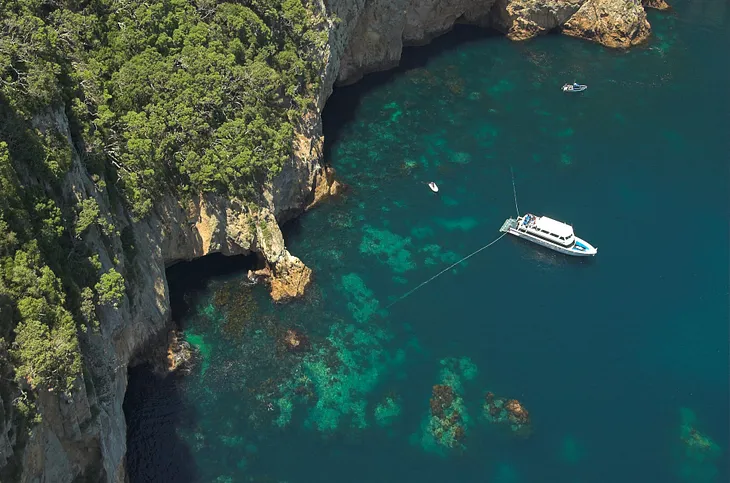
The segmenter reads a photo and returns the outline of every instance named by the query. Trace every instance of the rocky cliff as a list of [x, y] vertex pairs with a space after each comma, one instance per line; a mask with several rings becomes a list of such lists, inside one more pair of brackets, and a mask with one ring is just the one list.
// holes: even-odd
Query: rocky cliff
[[[353, 83], [368, 73], [393, 67], [398, 64], [403, 46], [423, 44], [448, 31], [457, 23], [472, 24], [496, 29], [503, 32], [512, 40], [520, 41], [553, 31], [598, 42], [610, 47], [627, 48], [645, 40], [651, 32], [644, 8], [639, 0], [395, 0], [391, 1], [329, 0], [328, 8], [340, 20], [331, 27], [329, 60], [326, 75], [326, 85]], [[647, 7], [665, 9], [669, 6], [662, 0], [643, 0]]]
[[[80, 198], [95, 197], [102, 211], [116, 219], [122, 235], [106, 240], [92, 229], [87, 241], [98, 251], [104, 269], [114, 266], [115, 258], [121, 263], [129, 282], [126, 296], [118, 308], [104, 307], [99, 331], [82, 334], [85, 369], [71, 397], [43, 391], [37, 403], [44, 420], [33, 429], [25, 445], [16, 444], [22, 439], [7, 413], [13, 409], [0, 407], [0, 424], [5, 421], [0, 438], [0, 468], [14, 466], [21, 482], [31, 482], [112, 481], [125, 481], [126, 429], [122, 405], [127, 384], [127, 368], [138, 352], [167, 328], [170, 316], [169, 296], [165, 270], [170, 264], [216, 252], [227, 254], [258, 253], [269, 270], [273, 298], [280, 300], [299, 295], [310, 280], [311, 271], [285, 248], [279, 225], [338, 189], [331, 172], [322, 165], [321, 111], [335, 83], [350, 84], [370, 72], [389, 68], [398, 64], [403, 46], [423, 44], [452, 28], [455, 23], [468, 23], [497, 28], [515, 40], [523, 40], [557, 29], [613, 47], [628, 47], [646, 38], [650, 30], [642, 5], [630, 0], [329, 0], [320, 5], [332, 16], [328, 21], [329, 41], [322, 57], [326, 60], [315, 109], [301, 124], [293, 156], [274, 180], [265, 187], [263, 200], [255, 204], [213, 195], [202, 195], [183, 201], [170, 196], [156, 206], [151, 215], [138, 222], [99, 193], [76, 153], [65, 186], [68, 194]], [[73, 144], [64, 109], [56, 109], [38, 118], [38, 127], [53, 125]], [[645, 0], [647, 5], [664, 7], [664, 0]], [[127, 249], [132, 239], [134, 250]]]

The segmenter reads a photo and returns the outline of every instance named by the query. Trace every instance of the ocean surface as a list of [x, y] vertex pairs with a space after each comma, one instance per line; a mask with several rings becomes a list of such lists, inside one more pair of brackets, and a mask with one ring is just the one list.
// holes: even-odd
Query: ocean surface
[[[729, 238], [730, 4], [723, 0], [675, 0], [673, 12], [649, 12], [654, 33], [649, 43], [624, 52], [553, 34], [520, 44], [477, 29], [461, 27], [425, 47], [405, 50], [401, 67], [334, 91], [324, 114], [328, 160], [349, 190], [285, 226], [287, 247], [315, 271], [315, 281], [304, 300], [281, 306], [272, 305], [265, 287], [246, 283], [250, 258], [213, 256], [168, 269], [174, 318], [199, 355], [191, 372], [157, 380], [145, 366], [132, 369], [125, 404], [128, 426], [128, 468], [131, 482], [530, 482], [534, 483], [729, 482]], [[569, 258], [507, 236], [403, 298], [403, 294], [497, 238], [503, 221], [516, 213], [513, 180], [520, 212], [543, 214], [572, 223], [577, 234], [600, 249], [595, 259]], [[562, 93], [561, 84], [576, 81], [589, 85], [584, 93]], [[518, 400], [520, 417], [505, 420], [507, 400]], [[438, 195], [427, 189], [429, 180], [439, 184]]]

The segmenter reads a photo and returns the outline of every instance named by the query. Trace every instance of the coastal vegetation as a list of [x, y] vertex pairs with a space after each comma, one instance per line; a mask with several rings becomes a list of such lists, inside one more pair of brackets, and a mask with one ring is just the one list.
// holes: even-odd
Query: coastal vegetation
[[326, 34], [324, 13], [307, 0], [122, 0], [11, 0], [0, 3], [0, 369], [4, 375], [2, 394], [22, 394], [12, 399], [28, 421], [35, 417], [31, 394], [39, 389], [71, 393], [81, 373], [85, 335], [99, 329], [99, 311], [119, 309], [134, 274], [134, 235], [128, 225], [148, 215], [157, 201], [166, 196], [185, 197], [208, 191], [256, 202], [261, 184], [279, 171], [291, 152], [297, 125], [318, 86]]

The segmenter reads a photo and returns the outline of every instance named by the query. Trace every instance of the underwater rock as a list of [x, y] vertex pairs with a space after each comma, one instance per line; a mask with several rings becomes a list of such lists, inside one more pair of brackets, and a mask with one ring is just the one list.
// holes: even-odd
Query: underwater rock
[[463, 399], [463, 381], [473, 380], [477, 373], [477, 368], [469, 358], [446, 358], [440, 361], [442, 368], [439, 375], [440, 382], [432, 387], [432, 395], [429, 401], [430, 410], [427, 418], [422, 427], [423, 432], [420, 438], [420, 443], [425, 450], [444, 454], [444, 450], [457, 449], [462, 450], [466, 449], [464, 442], [470, 422]]
[[305, 335], [300, 331], [296, 329], [287, 329], [284, 334], [281, 340], [286, 350], [290, 352], [301, 352], [307, 350], [309, 347], [309, 341], [306, 335]]
[[401, 401], [399, 396], [392, 394], [385, 397], [385, 399], [374, 408], [374, 416], [376, 421], [379, 426], [384, 427], [391, 425], [400, 414], [401, 412]]
[[563, 25], [562, 32], [567, 35], [592, 40], [612, 48], [626, 48], [641, 43], [649, 37], [651, 30], [644, 8], [638, 0], [586, 0], [575, 14]]
[[431, 418], [428, 426], [428, 430], [438, 443], [443, 446], [450, 448], [463, 447], [463, 442], [465, 435], [464, 419], [462, 413], [464, 409], [462, 398], [457, 394], [452, 387], [444, 384], [438, 384], [433, 387], [430, 403]]
[[690, 449], [694, 451], [709, 452], [713, 449], [714, 443], [706, 436], [694, 428], [690, 428], [683, 434], [682, 439], [683, 443]]
[[450, 408], [454, 400], [455, 395], [453, 390], [454, 389], [447, 385], [434, 385], [432, 395], [430, 402], [431, 415], [439, 418], [443, 417], [446, 409]]
[[[210, 320], [219, 320], [223, 333], [232, 338], [239, 339], [243, 336], [248, 325], [259, 316], [259, 306], [250, 287], [251, 283], [242, 280], [235, 283], [229, 283], [215, 284], [212, 302], [204, 311]], [[258, 277], [249, 270], [249, 279]]]
[[682, 444], [682, 451], [679, 461], [680, 479], [694, 483], [717, 481], [718, 468], [716, 460], [720, 457], [722, 451], [718, 445], [704, 433], [700, 432], [697, 428], [698, 423], [697, 418], [693, 411], [687, 408], [680, 408], [681, 421], [680, 430], [680, 440]]
[[483, 407], [485, 417], [488, 422], [500, 424], [509, 425], [511, 430], [520, 436], [527, 437], [531, 432], [529, 413], [517, 399], [508, 399], [497, 397], [491, 392], [486, 392], [485, 401]]

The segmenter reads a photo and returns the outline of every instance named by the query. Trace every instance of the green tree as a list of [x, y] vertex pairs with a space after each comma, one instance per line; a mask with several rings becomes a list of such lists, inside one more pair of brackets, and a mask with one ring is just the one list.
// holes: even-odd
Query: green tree
[[125, 294], [125, 284], [123, 276], [112, 267], [109, 271], [101, 275], [99, 282], [94, 286], [99, 297], [99, 303], [112, 305], [113, 307], [117, 308], [119, 303]]
[[80, 203], [78, 215], [75, 227], [76, 236], [79, 237], [91, 226], [96, 223], [99, 217], [99, 206], [95, 199], [91, 198], [87, 198]]

